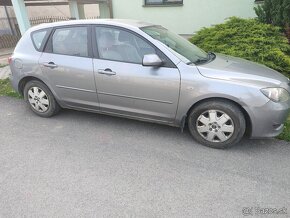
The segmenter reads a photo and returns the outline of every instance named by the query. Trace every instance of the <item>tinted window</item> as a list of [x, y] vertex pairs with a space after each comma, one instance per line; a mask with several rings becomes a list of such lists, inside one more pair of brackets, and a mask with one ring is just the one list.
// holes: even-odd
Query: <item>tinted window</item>
[[53, 35], [52, 40], [52, 51], [53, 53], [66, 55], [77, 56], [87, 57], [88, 55], [88, 36], [87, 27], [68, 27], [70, 28], [66, 28], [56, 29]]
[[39, 31], [32, 33], [32, 39], [35, 47], [39, 52], [41, 48], [41, 47], [44, 42], [45, 37], [48, 31], [49, 30], [43, 30]]
[[97, 46], [100, 58], [102, 59], [118, 61], [133, 63], [142, 64], [142, 61], [145, 54], [156, 54], [155, 47], [154, 49], [151, 45], [141, 38], [127, 31], [121, 29], [108, 27], [97, 27], [96, 30]]

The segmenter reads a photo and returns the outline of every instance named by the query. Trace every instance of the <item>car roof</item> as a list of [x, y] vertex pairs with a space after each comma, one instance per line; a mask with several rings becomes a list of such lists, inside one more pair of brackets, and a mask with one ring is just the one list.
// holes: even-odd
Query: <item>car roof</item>
[[72, 20], [49, 23], [46, 23], [35, 26], [30, 29], [32, 31], [38, 30], [46, 28], [63, 26], [72, 25], [91, 24], [103, 24], [112, 25], [130, 28], [139, 28], [147, 26], [151, 26], [155, 24], [153, 24], [146, 22], [136, 20], [124, 19], [87, 19], [83, 20]]

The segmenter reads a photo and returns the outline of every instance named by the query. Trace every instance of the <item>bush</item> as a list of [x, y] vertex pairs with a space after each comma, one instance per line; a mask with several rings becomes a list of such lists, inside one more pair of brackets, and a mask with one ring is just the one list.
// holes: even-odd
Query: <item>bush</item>
[[193, 43], [206, 51], [211, 51], [243, 58], [263, 64], [282, 73], [288, 77], [290, 77], [290, 46], [286, 37], [282, 35], [279, 28], [268, 24], [261, 23], [256, 19], [244, 19], [233, 17], [223, 24], [216, 25], [209, 28], [204, 28], [197, 32], [190, 40]]

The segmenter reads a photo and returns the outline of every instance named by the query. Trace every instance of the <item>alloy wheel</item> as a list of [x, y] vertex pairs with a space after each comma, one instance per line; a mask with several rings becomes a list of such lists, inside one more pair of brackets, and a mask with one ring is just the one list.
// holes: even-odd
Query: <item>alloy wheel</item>
[[196, 127], [199, 134], [206, 140], [210, 142], [224, 142], [228, 140], [233, 134], [235, 129], [234, 130], [234, 125], [233, 121], [229, 115], [222, 111], [218, 110], [208, 110], [204, 112], [197, 118], [196, 125]]
[[50, 104], [49, 99], [47, 95], [41, 88], [37, 87], [31, 87], [28, 92], [28, 99], [31, 106], [37, 111], [43, 113], [47, 111], [49, 107]]

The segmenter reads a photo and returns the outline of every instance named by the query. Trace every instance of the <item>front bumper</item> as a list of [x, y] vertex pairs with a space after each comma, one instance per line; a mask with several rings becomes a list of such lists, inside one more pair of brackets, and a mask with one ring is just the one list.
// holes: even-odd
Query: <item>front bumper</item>
[[262, 138], [275, 137], [279, 135], [283, 130], [284, 124], [289, 114], [290, 110], [290, 99], [289, 101], [281, 103], [276, 103], [272, 101], [267, 102], [264, 106], [256, 108], [247, 108], [251, 111], [250, 118], [251, 118], [252, 130], [251, 138]]

